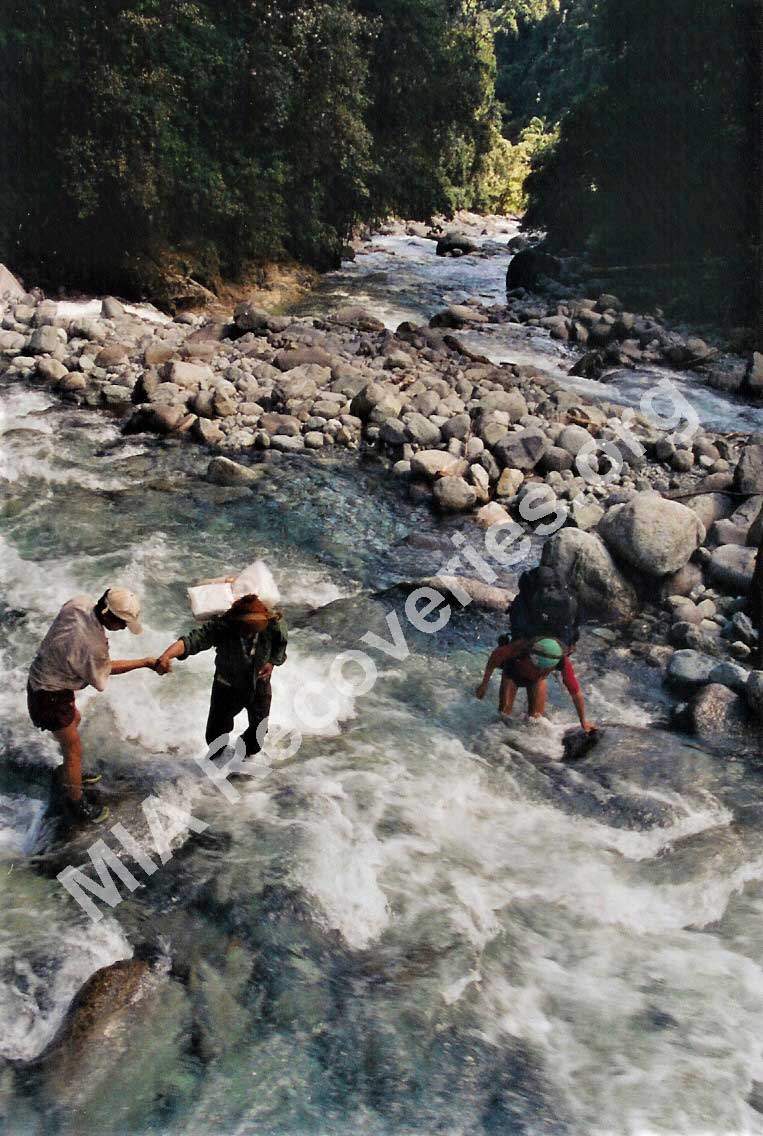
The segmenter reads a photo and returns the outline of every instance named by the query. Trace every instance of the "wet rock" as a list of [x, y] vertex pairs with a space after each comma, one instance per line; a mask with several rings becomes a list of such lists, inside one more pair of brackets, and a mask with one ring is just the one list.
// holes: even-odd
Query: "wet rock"
[[681, 692], [694, 691], [710, 683], [710, 677], [717, 664], [717, 659], [691, 649], [675, 651], [668, 664], [666, 675], [666, 679], [669, 685]]
[[494, 456], [502, 467], [526, 471], [532, 471], [549, 448], [550, 443], [544, 432], [531, 427], [507, 434], [496, 443], [493, 449]]
[[749, 592], [752, 584], [756, 553], [756, 549], [734, 545], [722, 545], [713, 552], [708, 565], [709, 579], [715, 584], [732, 594], [745, 595]]
[[144, 432], [150, 432], [162, 435], [170, 434], [178, 428], [186, 416], [185, 406], [172, 406], [156, 403], [137, 407], [123, 425], [123, 433], [128, 434], [134, 434]]
[[455, 329], [459, 329], [471, 323], [488, 323], [488, 317], [483, 313], [466, 305], [453, 305], [435, 314], [429, 321], [429, 327], [443, 327]]
[[474, 241], [462, 233], [455, 231], [448, 231], [437, 240], [436, 251], [436, 256], [443, 256], [451, 254], [455, 251], [459, 251], [463, 254], [473, 253], [477, 247]]
[[689, 721], [694, 732], [703, 742], [721, 750], [725, 753], [749, 753], [755, 743], [754, 733], [744, 701], [732, 689], [714, 682], [710, 682], [694, 696], [688, 709]]
[[346, 305], [329, 314], [328, 321], [341, 326], [354, 328], [361, 331], [372, 332], [381, 332], [385, 330], [385, 326], [383, 322], [360, 306], [352, 305]]
[[475, 488], [467, 483], [464, 478], [457, 476], [444, 476], [435, 482], [433, 492], [435, 501], [442, 510], [450, 512], [462, 512], [471, 509], [476, 502], [477, 496]]
[[253, 484], [261, 480], [265, 475], [265, 471], [261, 466], [255, 468], [243, 465], [223, 456], [216, 456], [209, 462], [206, 475], [207, 480], [213, 484], [226, 486], [233, 485], [246, 485]]
[[596, 534], [570, 528], [566, 528], [551, 537], [544, 546], [541, 561], [543, 565], [554, 569], [558, 576], [576, 593], [583, 617], [595, 617], [601, 623], [615, 622], [632, 617], [639, 608], [635, 590], [619, 570], [604, 543]]
[[735, 471], [734, 480], [734, 488], [736, 492], [749, 496], [763, 494], [763, 444], [746, 445]]
[[475, 521], [479, 526], [487, 529], [497, 524], [507, 524], [511, 523], [511, 518], [506, 509], [497, 502], [493, 501], [482, 506], [477, 512], [475, 516]]
[[466, 594], [475, 607], [484, 610], [506, 612], [517, 593], [511, 590], [486, 584], [482, 580], [459, 576], [442, 575], [421, 579], [401, 585], [402, 588], [409, 592], [421, 587], [432, 587], [459, 603], [463, 603], [463, 595]]
[[305, 447], [304, 439], [300, 436], [276, 435], [272, 436], [270, 440], [271, 448], [282, 453], [298, 453], [303, 451]]
[[674, 573], [686, 563], [705, 536], [704, 526], [694, 512], [675, 501], [666, 500], [655, 494], [639, 493], [627, 503], [612, 507], [599, 524], [599, 533], [610, 549], [630, 565], [650, 576], [658, 577]]

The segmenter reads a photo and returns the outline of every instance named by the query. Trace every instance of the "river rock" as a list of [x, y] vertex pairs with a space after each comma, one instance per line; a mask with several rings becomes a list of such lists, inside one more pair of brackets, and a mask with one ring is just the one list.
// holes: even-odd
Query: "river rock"
[[746, 545], [753, 548], [759, 548], [763, 543], [763, 506], [747, 532]]
[[458, 251], [465, 255], [476, 251], [477, 246], [471, 239], [464, 234], [456, 231], [448, 231], [438, 239], [436, 247], [436, 256], [443, 256]]
[[724, 754], [749, 752], [754, 742], [754, 736], [744, 700], [726, 686], [713, 682], [712, 677], [710, 682], [693, 697], [688, 710], [689, 720], [696, 735], [704, 742], [722, 750]]
[[706, 530], [710, 530], [714, 522], [730, 516], [734, 508], [733, 498], [726, 494], [718, 493], [708, 493], [686, 498], [682, 503], [688, 508], [692, 509], [700, 519]]
[[261, 416], [259, 423], [260, 427], [264, 430], [271, 436], [298, 436], [301, 432], [301, 424], [299, 419], [293, 415], [289, 415], [273, 413], [266, 413]]
[[101, 314], [103, 318], [116, 320], [124, 318], [126, 314], [124, 307], [115, 297], [107, 297], [101, 300]]
[[17, 353], [25, 348], [26, 338], [22, 333], [10, 330], [0, 330], [0, 351]]
[[360, 306], [346, 305], [329, 314], [327, 318], [329, 322], [367, 332], [381, 332], [385, 330], [385, 326], [383, 322]]
[[485, 414], [497, 411], [507, 414], [511, 423], [517, 422], [528, 413], [527, 402], [519, 390], [509, 390], [507, 391], [491, 391], [480, 399], [480, 408]]
[[492, 501], [483, 505], [475, 514], [475, 521], [481, 527], [486, 529], [496, 525], [508, 524], [511, 523], [511, 517], [505, 508], [496, 501]]
[[663, 578], [660, 583], [660, 594], [663, 599], [671, 596], [689, 596], [693, 589], [702, 584], [703, 576], [701, 568], [696, 564], [689, 562], [676, 572]]
[[211, 368], [205, 365], [181, 361], [172, 361], [165, 364], [162, 370], [162, 375], [165, 380], [173, 383], [177, 386], [189, 391], [197, 391], [208, 387], [213, 381], [214, 377]]
[[67, 339], [66, 332], [62, 329], [47, 325], [38, 328], [33, 331], [29, 341], [28, 349], [33, 355], [46, 354], [54, 355], [60, 352]]
[[37, 360], [36, 371], [37, 376], [43, 380], [57, 382], [64, 378], [68, 372], [67, 368], [61, 361], [51, 358], [43, 357]]
[[554, 569], [559, 577], [576, 593], [583, 616], [595, 618], [599, 623], [614, 622], [632, 617], [639, 608], [635, 590], [619, 570], [604, 543], [596, 534], [570, 528], [566, 528], [551, 537], [544, 546], [541, 561], [543, 565]]
[[483, 313], [466, 305], [450, 305], [449, 307], [435, 314], [429, 321], [429, 326], [434, 328], [443, 327], [454, 329], [459, 329], [471, 323], [488, 323], [488, 317]]
[[531, 247], [516, 254], [510, 262], [507, 270], [506, 281], [507, 292], [521, 287], [531, 292], [541, 284], [543, 278], [556, 279], [561, 269], [561, 263], [559, 259], [538, 247]]
[[717, 659], [691, 649], [675, 651], [668, 664], [666, 676], [667, 683], [682, 692], [693, 691], [710, 683], [710, 677], [717, 664]]
[[379, 436], [382, 441], [389, 445], [396, 446], [403, 446], [409, 441], [409, 433], [404, 423], [399, 418], [389, 417], [381, 425], [379, 429]]
[[305, 441], [301, 435], [294, 436], [280, 435], [276, 434], [271, 437], [270, 442], [272, 449], [284, 453], [295, 453], [302, 452], [305, 447]]
[[763, 722], [763, 671], [757, 670], [749, 674], [745, 688], [745, 696], [748, 707], [758, 721]]
[[468, 414], [462, 413], [454, 416], [444, 423], [441, 430], [443, 438], [447, 441], [454, 439], [463, 441], [468, 438], [471, 431], [471, 419]]
[[455, 474], [464, 469], [465, 463], [460, 459], [446, 451], [436, 450], [425, 450], [414, 454], [411, 459], [411, 472], [414, 477], [420, 477], [432, 480], [438, 476]]
[[241, 302], [234, 308], [233, 319], [237, 328], [244, 333], [248, 332], [267, 331], [269, 324], [270, 314], [263, 309], [257, 307], [248, 302]]
[[753, 353], [744, 376], [744, 390], [747, 395], [754, 399], [763, 399], [763, 353], [757, 351]]
[[477, 492], [473, 486], [468, 484], [462, 476], [444, 476], [435, 482], [433, 492], [435, 501], [442, 510], [452, 512], [461, 512], [471, 509], [476, 502]]
[[677, 502], [666, 500], [653, 493], [638, 493], [628, 502], [611, 508], [599, 524], [599, 533], [610, 549], [630, 565], [650, 576], [659, 577], [674, 573], [686, 563], [705, 536], [704, 526], [694, 512]]
[[11, 301], [16, 300], [22, 301], [26, 294], [24, 289], [21, 284], [5, 265], [0, 264], [0, 297]]
[[306, 346], [295, 348], [283, 349], [277, 353], [273, 360], [273, 365], [284, 373], [307, 364], [316, 364], [322, 367], [332, 368], [332, 357], [324, 348], [317, 346]]
[[751, 590], [756, 554], [756, 549], [734, 545], [722, 545], [713, 552], [707, 570], [711, 581], [732, 594], [745, 595]]
[[284, 402], [295, 400], [307, 401], [315, 398], [319, 388], [323, 387], [329, 383], [331, 378], [331, 372], [329, 368], [324, 367], [313, 364], [307, 364], [293, 368], [286, 372], [276, 381], [275, 390], [278, 397]]
[[380, 412], [389, 417], [397, 417], [402, 409], [402, 400], [396, 388], [380, 383], [369, 383], [353, 397], [351, 404], [351, 413], [365, 421], [374, 411]]
[[206, 476], [208, 481], [214, 484], [227, 486], [234, 485], [244, 485], [253, 484], [262, 479], [264, 475], [263, 467], [249, 467], [222, 456], [215, 456], [209, 463]]
[[510, 468], [506, 468], [500, 474], [496, 488], [496, 496], [506, 498], [515, 496], [518, 492], [524, 481], [525, 475], [521, 470]]
[[587, 430], [582, 427], [574, 425], [570, 425], [563, 429], [556, 441], [556, 445], [565, 450], [575, 458], [581, 450], [592, 442], [592, 436]]
[[212, 446], [221, 444], [224, 440], [225, 436], [219, 424], [213, 421], [208, 417], [197, 417], [193, 427], [193, 432], [198, 441], [203, 444]]
[[493, 449], [494, 456], [502, 467], [531, 472], [549, 448], [550, 442], [544, 433], [538, 429], [530, 427], [507, 434], [496, 443]]
[[745, 446], [735, 471], [734, 480], [734, 488], [736, 492], [749, 496], [763, 494], [763, 444]]
[[438, 427], [422, 414], [414, 412], [404, 416], [403, 420], [410, 439], [414, 444], [427, 447], [437, 446], [441, 439], [441, 434]]
[[711, 672], [710, 679], [711, 683], [723, 685], [738, 694], [744, 693], [749, 676], [749, 672], [739, 665], [730, 661], [722, 661]]
[[150, 432], [162, 435], [171, 433], [178, 428], [186, 416], [186, 408], [180, 405], [172, 406], [159, 404], [142, 405], [137, 407], [123, 425], [123, 432], [127, 434], [134, 434], [144, 432]]

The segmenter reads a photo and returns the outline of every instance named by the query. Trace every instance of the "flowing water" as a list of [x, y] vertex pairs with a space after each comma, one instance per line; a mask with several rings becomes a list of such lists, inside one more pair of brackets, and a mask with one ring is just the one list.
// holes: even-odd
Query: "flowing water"
[[[616, 724], [610, 750], [568, 768], [560, 763], [562, 730], [573, 721], [571, 705], [555, 688], [546, 722], [506, 724], [472, 695], [501, 620], [467, 610], [430, 635], [409, 624], [395, 582], [437, 572], [466, 525], [410, 503], [376, 462], [326, 456], [273, 463], [255, 491], [213, 487], [203, 480], [206, 458], [193, 448], [121, 436], [114, 424], [92, 412], [59, 405], [41, 389], [2, 384], [5, 498], [2, 555], [2, 719], [8, 758], [0, 768], [0, 1057], [0, 1111], [10, 1132], [120, 1134], [423, 1136], [496, 1133], [760, 1133], [763, 1119], [748, 1101], [763, 1073], [763, 784], [755, 769], [700, 749], [653, 726], [665, 712], [657, 674], [590, 633], [584, 636], [579, 667], [593, 719]], [[229, 803], [192, 760], [200, 755], [213, 659], [200, 654], [163, 679], [147, 671], [115, 678], [104, 695], [81, 695], [86, 757], [116, 787], [115, 804], [150, 794], [209, 825], [94, 925], [55, 878], [45, 804], [57, 747], [26, 718], [24, 690], [29, 659], [61, 602], [120, 581], [143, 596], [145, 634], [112, 636], [112, 655], [156, 654], [189, 625], [185, 586], [243, 564], [263, 557], [275, 573], [292, 626], [287, 664], [274, 676], [274, 724], [295, 726], [299, 699], [311, 709], [299, 751], [238, 786], [239, 800]], [[426, 242], [384, 237], [371, 254], [327, 280], [312, 310], [356, 299], [396, 322], [471, 294], [499, 300], [507, 253], [436, 263]], [[147, 944], [158, 952], [156, 997], [128, 1037], [104, 1036], [77, 1064], [77, 1113], [63, 1108], [72, 1085], [54, 1061], [33, 1091], [15, 1064], [41, 1054], [87, 976]], [[371, 648], [378, 675], [366, 693], [352, 692], [332, 678], [331, 662], [370, 630], [390, 640], [386, 616], [397, 610], [406, 643], [392, 656]], [[738, 429], [748, 410], [700, 390], [701, 409]], [[528, 336], [506, 347], [561, 366], [565, 350]]]

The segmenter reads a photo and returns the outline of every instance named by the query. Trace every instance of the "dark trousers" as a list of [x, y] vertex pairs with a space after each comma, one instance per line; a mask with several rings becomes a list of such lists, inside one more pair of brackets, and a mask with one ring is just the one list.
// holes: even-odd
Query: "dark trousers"
[[272, 698], [271, 683], [270, 678], [259, 678], [254, 687], [242, 688], [226, 684], [216, 673], [212, 688], [209, 714], [206, 729], [206, 741], [208, 745], [224, 735], [229, 735], [233, 729], [235, 715], [245, 709], [247, 712], [249, 725], [242, 736], [248, 756], [257, 753], [261, 748], [257, 740], [257, 728], [269, 716]]

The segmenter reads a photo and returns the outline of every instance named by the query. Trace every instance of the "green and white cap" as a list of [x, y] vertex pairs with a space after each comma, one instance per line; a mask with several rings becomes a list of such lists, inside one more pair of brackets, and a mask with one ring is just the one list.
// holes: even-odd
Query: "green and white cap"
[[539, 670], [549, 670], [557, 668], [560, 664], [564, 656], [564, 649], [557, 639], [545, 638], [535, 642], [531, 649], [530, 656], [533, 663]]

